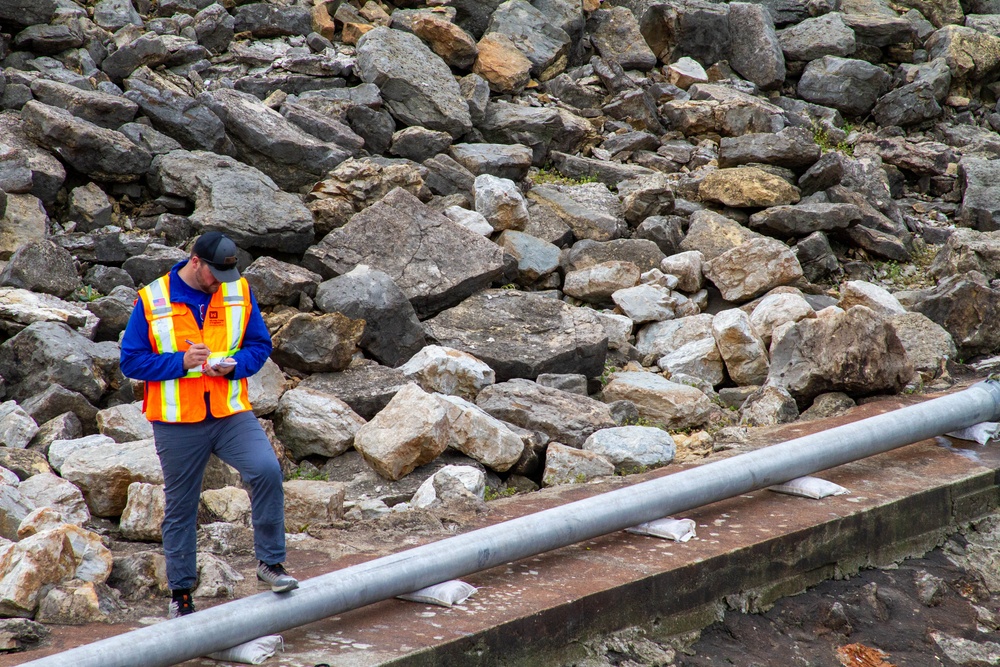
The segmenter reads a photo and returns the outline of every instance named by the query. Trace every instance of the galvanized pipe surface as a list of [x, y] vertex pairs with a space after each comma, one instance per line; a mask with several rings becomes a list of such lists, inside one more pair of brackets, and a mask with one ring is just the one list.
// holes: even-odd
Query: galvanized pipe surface
[[1000, 420], [1000, 384], [988, 380], [960, 392], [842, 426], [599, 495], [349, 567], [301, 582], [299, 589], [286, 594], [263, 593], [28, 662], [25, 667], [166, 667], [266, 635], [290, 629], [420, 588], [544, 552], [813, 473], [982, 422]]

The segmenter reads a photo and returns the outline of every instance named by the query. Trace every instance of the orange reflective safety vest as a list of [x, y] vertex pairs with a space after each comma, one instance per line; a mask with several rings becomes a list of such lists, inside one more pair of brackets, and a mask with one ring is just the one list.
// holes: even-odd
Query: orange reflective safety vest
[[[161, 354], [185, 351], [191, 346], [184, 341], [202, 342], [212, 351], [211, 358], [223, 358], [231, 356], [240, 349], [244, 337], [251, 308], [249, 287], [245, 279], [222, 284], [212, 297], [205, 314], [203, 329], [199, 329], [195, 317], [188, 304], [171, 302], [169, 273], [139, 291], [149, 329], [149, 337], [154, 353]], [[246, 379], [235, 380], [204, 375], [199, 369], [191, 369], [181, 378], [162, 381], [146, 381], [143, 410], [150, 421], [193, 423], [206, 419], [206, 393], [208, 394], [211, 413], [219, 418], [251, 409]]]

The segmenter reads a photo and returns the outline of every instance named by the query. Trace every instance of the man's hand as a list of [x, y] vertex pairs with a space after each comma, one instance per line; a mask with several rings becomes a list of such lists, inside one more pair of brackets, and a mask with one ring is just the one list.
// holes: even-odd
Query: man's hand
[[224, 376], [232, 372], [235, 367], [235, 360], [231, 357], [226, 357], [219, 365], [211, 366], [203, 372], [204, 374], [211, 377], [219, 377]]
[[210, 354], [210, 349], [205, 345], [201, 343], [193, 344], [184, 354], [183, 361], [183, 367], [185, 371], [201, 367], [208, 359]]

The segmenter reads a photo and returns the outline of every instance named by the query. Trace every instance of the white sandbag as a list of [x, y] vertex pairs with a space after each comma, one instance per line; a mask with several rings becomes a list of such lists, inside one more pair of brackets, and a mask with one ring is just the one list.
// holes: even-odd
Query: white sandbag
[[960, 430], [947, 433], [947, 436], [963, 440], [975, 441], [984, 446], [990, 440], [996, 438], [1000, 429], [1000, 423], [994, 422], [983, 422]]
[[410, 593], [396, 596], [400, 599], [410, 601], [432, 604], [449, 607], [463, 602], [476, 592], [476, 588], [465, 582], [458, 580], [450, 580], [441, 583], [426, 587]]
[[689, 519], [674, 519], [667, 517], [644, 523], [625, 529], [630, 533], [651, 536], [681, 542], [686, 542], [696, 536], [696, 525], [694, 521]]
[[816, 477], [803, 476], [775, 486], [768, 487], [770, 491], [815, 499], [820, 499], [830, 496], [848, 494], [849, 490], [842, 486]]
[[207, 657], [215, 660], [257, 665], [261, 664], [271, 657], [279, 650], [283, 650], [283, 638], [279, 635], [269, 635], [233, 647], [225, 650], [209, 654]]

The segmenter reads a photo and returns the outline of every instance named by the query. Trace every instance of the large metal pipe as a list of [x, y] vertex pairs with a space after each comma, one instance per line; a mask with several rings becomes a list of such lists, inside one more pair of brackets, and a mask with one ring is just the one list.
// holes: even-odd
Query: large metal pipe
[[262, 593], [26, 663], [31, 667], [165, 667], [267, 635], [295, 627], [434, 584], [592, 538], [890, 450], [985, 421], [1000, 421], [1000, 384], [988, 380], [960, 392], [842, 426], [599, 495], [346, 568], [302, 582], [298, 590], [285, 594]]

